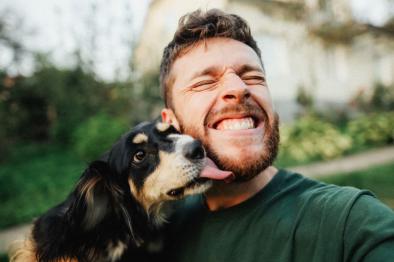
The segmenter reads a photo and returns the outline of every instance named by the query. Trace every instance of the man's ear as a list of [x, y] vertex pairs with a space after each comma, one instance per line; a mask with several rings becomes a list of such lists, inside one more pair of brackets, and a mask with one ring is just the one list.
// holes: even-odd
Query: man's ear
[[163, 123], [164, 122], [173, 125], [179, 132], [180, 130], [180, 126], [178, 121], [172, 109], [166, 108], [165, 108], [161, 110], [161, 115]]

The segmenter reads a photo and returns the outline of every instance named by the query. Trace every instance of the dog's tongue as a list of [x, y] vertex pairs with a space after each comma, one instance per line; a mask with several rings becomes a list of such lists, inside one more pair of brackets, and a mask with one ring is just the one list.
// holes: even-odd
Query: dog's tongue
[[210, 158], [206, 158], [206, 165], [204, 169], [202, 171], [200, 175], [200, 177], [203, 177], [208, 178], [214, 180], [226, 180], [226, 182], [232, 180], [233, 176], [234, 176], [232, 172], [228, 171], [224, 171], [219, 169], [216, 165]]

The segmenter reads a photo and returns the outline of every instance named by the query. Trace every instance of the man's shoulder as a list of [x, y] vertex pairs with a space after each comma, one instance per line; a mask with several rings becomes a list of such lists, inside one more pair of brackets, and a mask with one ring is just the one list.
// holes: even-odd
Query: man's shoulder
[[355, 202], [359, 201], [360, 198], [370, 198], [375, 199], [375, 196], [370, 191], [348, 186], [339, 186], [327, 183], [303, 176], [303, 175], [286, 170], [279, 170], [278, 175], [282, 176], [282, 180], [279, 194], [283, 194], [285, 197], [292, 198], [294, 202], [296, 202], [301, 205], [305, 205], [316, 210], [316, 211], [320, 212], [324, 209], [343, 211], [351, 209]]
[[294, 185], [302, 187], [304, 192], [308, 194], [317, 195], [322, 195], [334, 197], [343, 196], [353, 197], [361, 194], [374, 195], [370, 191], [357, 188], [349, 186], [340, 186], [328, 183], [312, 178], [304, 176], [301, 174], [293, 172], [289, 170], [282, 169], [277, 173], [281, 173], [284, 177], [284, 185], [290, 186], [294, 186]]

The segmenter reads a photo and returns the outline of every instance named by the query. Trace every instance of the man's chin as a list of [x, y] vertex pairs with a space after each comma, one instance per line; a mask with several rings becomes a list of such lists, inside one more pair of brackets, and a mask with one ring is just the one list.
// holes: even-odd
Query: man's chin
[[262, 151], [253, 155], [249, 154], [241, 156], [231, 156], [221, 155], [217, 154], [214, 150], [208, 149], [208, 155], [217, 165], [220, 169], [233, 172], [235, 176], [234, 182], [243, 182], [248, 181], [255, 177], [269, 166], [272, 165], [272, 161], [261, 155]]

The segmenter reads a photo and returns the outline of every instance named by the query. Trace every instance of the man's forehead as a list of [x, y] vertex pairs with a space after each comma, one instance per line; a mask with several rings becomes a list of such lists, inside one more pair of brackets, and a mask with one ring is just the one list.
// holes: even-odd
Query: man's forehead
[[260, 59], [254, 50], [246, 44], [236, 40], [228, 38], [212, 38], [200, 42], [194, 45], [175, 60], [171, 72], [171, 77], [174, 84], [177, 80], [184, 81], [193, 79], [193, 77], [204, 74], [211, 70], [225, 70], [225, 68], [230, 67], [237, 71], [237, 70], [246, 69], [250, 70], [254, 69], [258, 71], [264, 72]]

